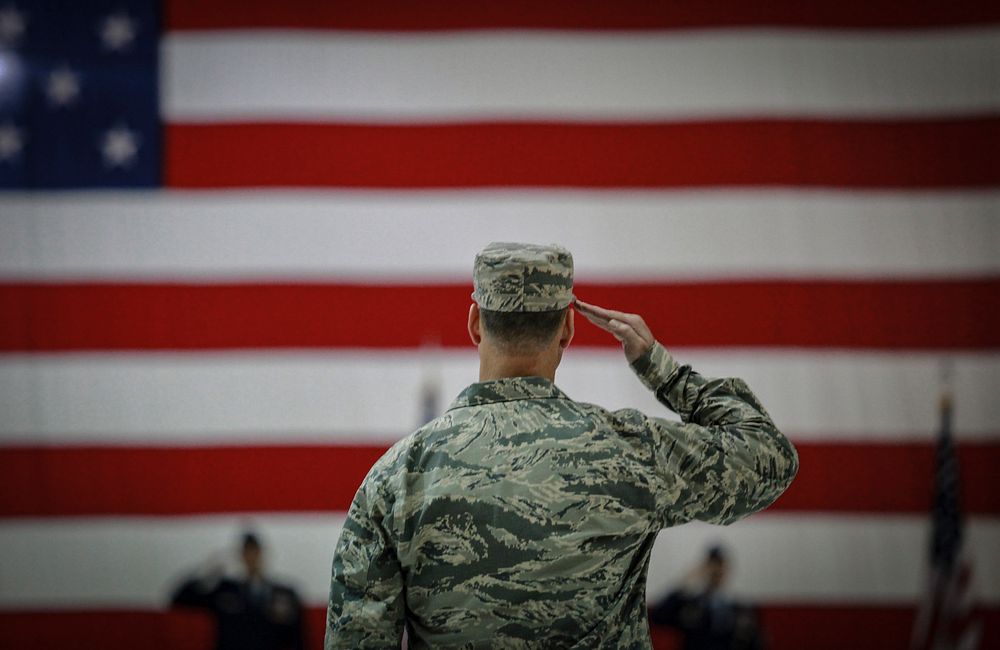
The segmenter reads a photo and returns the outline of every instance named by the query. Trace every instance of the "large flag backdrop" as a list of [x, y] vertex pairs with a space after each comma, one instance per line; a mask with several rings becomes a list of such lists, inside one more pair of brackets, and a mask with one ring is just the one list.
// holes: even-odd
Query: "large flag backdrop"
[[[490, 240], [558, 241], [574, 251], [581, 298], [643, 314], [676, 356], [707, 374], [744, 376], [801, 452], [802, 468], [796, 483], [768, 512], [728, 528], [690, 525], [661, 533], [649, 572], [650, 599], [663, 592], [714, 541], [725, 541], [736, 557], [733, 591], [760, 604], [775, 648], [905, 647], [927, 574], [937, 393], [942, 364], [953, 367], [956, 438], [976, 596], [986, 618], [985, 647], [1000, 643], [1000, 490], [1000, 355], [1000, 10], [992, 3], [772, 3], [530, 2], [327, 3], [247, 0], [61, 3], [38, 0], [0, 5], [0, 359], [0, 646], [195, 647], [176, 619], [161, 615], [172, 580], [252, 521], [269, 546], [272, 571], [297, 585], [312, 608], [313, 642], [319, 641], [332, 552], [352, 494], [375, 458], [423, 418], [427, 386], [436, 387], [441, 407], [476, 377], [476, 357], [464, 334], [473, 253]], [[583, 323], [556, 380], [575, 399], [663, 413], [628, 370], [614, 342]]]

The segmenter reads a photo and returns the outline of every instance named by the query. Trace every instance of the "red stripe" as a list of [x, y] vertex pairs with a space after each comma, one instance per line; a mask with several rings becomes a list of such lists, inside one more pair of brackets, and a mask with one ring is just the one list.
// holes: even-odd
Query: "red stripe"
[[[465, 326], [472, 284], [427, 285], [297, 284], [222, 284], [0, 283], [0, 351], [249, 349], [254, 348], [409, 348], [435, 341], [446, 347], [470, 346]], [[753, 281], [578, 285], [575, 291], [582, 299], [639, 313], [672, 346], [783, 346], [821, 348], [896, 349], [990, 349], [1000, 347], [1000, 278], [954, 280], [816, 281]], [[579, 318], [575, 346], [616, 346], [614, 339]]]
[[43, 516], [121, 514], [165, 515], [226, 512], [347, 511], [357, 489], [370, 467], [386, 451], [386, 447], [298, 447], [131, 448], [113, 447], [0, 448], [0, 516]]
[[631, 124], [551, 123], [482, 123], [427, 125], [292, 124], [278, 123], [171, 124], [166, 127], [165, 179], [168, 186], [184, 188], [254, 187], [258, 186], [307, 187], [430, 188], [519, 186], [524, 187], [646, 188], [729, 186], [774, 186], [864, 188], [934, 188], [1000, 186], [1000, 165], [995, 165], [995, 152], [1000, 149], [1000, 119], [993, 116], [976, 119], [869, 121], [821, 121], [797, 120]]
[[[230, 512], [345, 512], [368, 470], [387, 448], [383, 447], [313, 446], [208, 447], [188, 448], [152, 447], [54, 447], [0, 447], [0, 517], [120, 515], [169, 515]], [[801, 471], [790, 489], [771, 508], [782, 511], [928, 513], [931, 506], [934, 447], [930, 444], [838, 444], [802, 443], [798, 445], [801, 461]], [[1000, 515], [1000, 442], [961, 445], [960, 452], [964, 512], [975, 515]]]
[[[900, 444], [878, 443], [798, 443], [800, 470], [794, 482], [771, 508], [786, 511], [859, 512], [894, 512], [929, 513], [932, 503], [935, 449], [933, 444], [910, 443]], [[1000, 515], [1000, 492], [995, 488], [1000, 482], [1000, 442], [964, 443], [958, 449], [961, 478], [962, 512], [975, 515]]]
[[[916, 613], [914, 608], [902, 606], [865, 606], [854, 603], [847, 605], [807, 605], [790, 603], [785, 605], [769, 604], [761, 608], [762, 622], [772, 642], [770, 646], [773, 650], [800, 649], [903, 650], [908, 648]], [[983, 634], [979, 647], [983, 650], [1000, 648], [1000, 607], [983, 607], [976, 613], [983, 626]], [[658, 646], [658, 650], [667, 650], [670, 646]]]
[[821, 3], [792, 0], [770, 0], [765, 3], [748, 3], [737, 0], [698, 2], [639, 0], [505, 0], [501, 2], [470, 2], [466, 0], [436, 0], [417, 3], [400, 0], [383, 0], [363, 2], [317, 2], [313, 0], [285, 0], [279, 3], [266, 0], [168, 0], [165, 4], [167, 29], [176, 30], [244, 28], [289, 28], [397, 31], [509, 28], [581, 29], [586, 30], [656, 29], [756, 26], [778, 26], [876, 28], [915, 27], [992, 23], [1000, 20], [1000, 11], [996, 3], [983, 1], [898, 3], [887, 0], [859, 0]]
[[[124, 610], [25, 612], [0, 612], [0, 647], [30, 650], [56, 648], [71, 648], [85, 650], [210, 650], [213, 636], [213, 622], [208, 616], [197, 611], [176, 609], [169, 612]], [[760, 608], [760, 615], [772, 650], [844, 650], [906, 650], [916, 612], [913, 607], [877, 605], [768, 604]], [[1000, 608], [993, 607], [977, 612], [984, 625], [981, 649], [1000, 647]], [[325, 627], [325, 608], [312, 606], [307, 612], [306, 647], [321, 650]], [[671, 631], [653, 628], [652, 635], [656, 650], [674, 650], [679, 647]]]

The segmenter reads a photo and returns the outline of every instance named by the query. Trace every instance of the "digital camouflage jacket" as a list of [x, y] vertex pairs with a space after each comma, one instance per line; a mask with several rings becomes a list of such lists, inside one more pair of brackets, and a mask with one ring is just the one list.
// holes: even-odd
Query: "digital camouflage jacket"
[[632, 368], [663, 404], [680, 415], [684, 424], [645, 415], [634, 409], [612, 411], [572, 400], [545, 377], [520, 377], [475, 383], [462, 392], [446, 413], [397, 443], [374, 465], [356, 495], [334, 555], [325, 649], [398, 648], [405, 625], [410, 648], [651, 648], [645, 604], [645, 580], [652, 546], [659, 530], [694, 520], [728, 524], [768, 506], [789, 486], [798, 468], [797, 453], [741, 379], [708, 379], [676, 361], [658, 342]]

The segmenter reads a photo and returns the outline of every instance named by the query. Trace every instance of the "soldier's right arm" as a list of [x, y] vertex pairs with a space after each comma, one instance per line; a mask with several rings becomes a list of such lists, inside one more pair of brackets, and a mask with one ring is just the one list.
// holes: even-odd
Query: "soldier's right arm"
[[218, 584], [218, 580], [209, 581], [202, 577], [195, 577], [185, 581], [171, 596], [171, 606], [200, 608], [214, 610]]
[[696, 519], [712, 523], [727, 524], [768, 506], [789, 486], [798, 469], [798, 456], [790, 441], [779, 431], [757, 398], [741, 379], [709, 379], [676, 362], [663, 346], [658, 343], [640, 316], [604, 308], [577, 300], [575, 305], [587, 319], [619, 340], [633, 369], [661, 403], [680, 415], [683, 424], [647, 417], [632, 409], [618, 412], [620, 422], [649, 441], [653, 479], [659, 523], [665, 527]]
[[671, 526], [695, 519], [712, 523], [727, 524], [767, 507], [790, 485], [798, 470], [798, 457], [794, 446], [777, 428], [761, 403], [741, 379], [711, 379], [702, 376], [687, 366], [679, 365], [662, 345], [654, 342], [644, 354], [632, 362], [632, 368], [663, 404], [680, 415], [683, 423], [642, 416], [642, 425], [651, 437], [654, 474], [657, 485], [657, 506], [662, 526]]

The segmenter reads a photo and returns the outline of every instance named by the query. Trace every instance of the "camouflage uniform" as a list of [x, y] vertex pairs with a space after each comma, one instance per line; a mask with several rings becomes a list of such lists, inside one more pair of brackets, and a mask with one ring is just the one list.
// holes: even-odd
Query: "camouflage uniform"
[[[543, 377], [514, 377], [472, 384], [459, 395], [446, 413], [397, 443], [375, 464], [354, 498], [334, 558], [325, 648], [398, 648], [405, 623], [411, 648], [651, 648], [646, 616], [645, 581], [651, 548], [659, 530], [695, 519], [725, 525], [766, 507], [789, 485], [799, 466], [795, 450], [741, 379], [709, 379], [678, 363], [658, 342], [631, 365], [641, 380], [663, 404], [680, 415], [684, 424], [648, 416], [634, 409], [612, 411], [572, 400]], [[476, 300], [512, 311], [544, 311], [543, 306], [571, 301], [572, 263], [569, 257], [569, 283], [553, 287], [544, 278], [566, 276], [562, 248], [548, 257], [533, 257], [540, 247], [499, 244], [500, 253], [512, 249], [512, 262], [495, 264], [497, 255], [476, 258]]]

